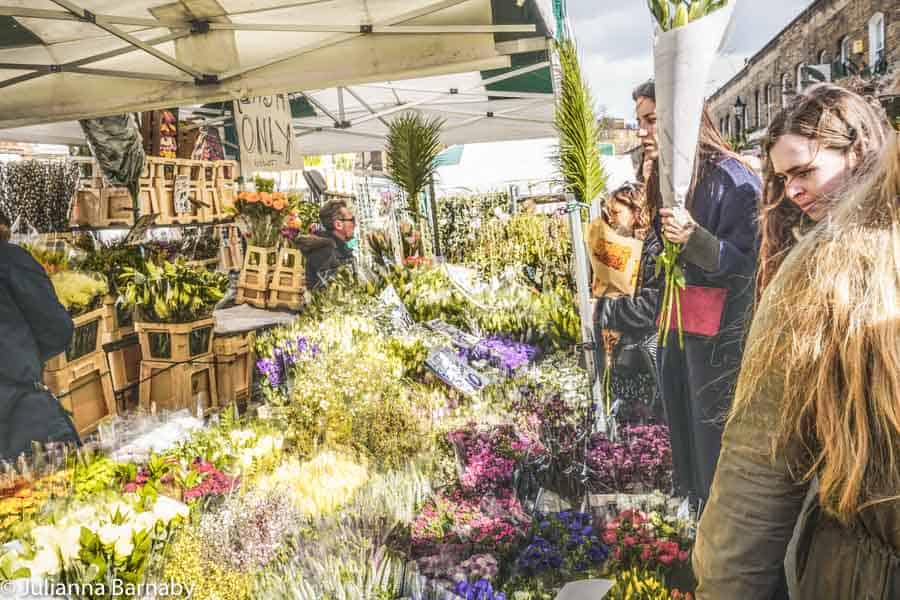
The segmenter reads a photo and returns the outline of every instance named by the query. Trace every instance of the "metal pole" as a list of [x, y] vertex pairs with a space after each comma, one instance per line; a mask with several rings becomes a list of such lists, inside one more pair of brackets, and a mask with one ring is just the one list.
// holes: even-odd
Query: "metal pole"
[[441, 255], [441, 250], [439, 238], [438, 222], [436, 196], [435, 192], [434, 179], [432, 178], [429, 184], [429, 191], [430, 207], [432, 226], [433, 248], [433, 252], [436, 257]]
[[581, 209], [584, 205], [578, 202], [573, 194], [566, 194], [570, 230], [575, 261], [575, 273], [577, 297], [581, 324], [581, 335], [584, 346], [584, 356], [586, 367], [591, 376], [592, 386], [591, 385], [592, 400], [600, 418], [595, 422], [606, 423], [602, 395], [597, 366], [594, 359], [595, 355], [591, 348], [594, 343], [592, 306], [588, 273], [589, 273], [587, 252], [583, 234], [583, 225], [581, 215]]

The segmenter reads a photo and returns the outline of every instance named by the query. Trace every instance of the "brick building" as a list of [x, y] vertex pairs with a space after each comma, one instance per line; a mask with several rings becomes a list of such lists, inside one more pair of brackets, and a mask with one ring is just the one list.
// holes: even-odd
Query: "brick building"
[[710, 107], [714, 120], [725, 134], [734, 137], [745, 136], [751, 146], [760, 139], [771, 119], [792, 95], [823, 78], [837, 82], [849, 76], [858, 75], [864, 78], [876, 78], [900, 65], [900, 2], [896, 0], [814, 0], [808, 7], [752, 57], [740, 71], [709, 98]]

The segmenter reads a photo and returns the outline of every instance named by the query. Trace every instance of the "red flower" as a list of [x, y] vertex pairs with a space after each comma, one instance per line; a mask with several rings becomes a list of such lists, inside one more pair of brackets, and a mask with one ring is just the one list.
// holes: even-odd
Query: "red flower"
[[651, 560], [653, 553], [651, 547], [647, 544], [643, 544], [642, 547], [641, 560], [645, 562]]
[[623, 539], [625, 545], [630, 547], [633, 546], [637, 545], [638, 541], [633, 535], [626, 535]]
[[609, 545], [614, 544], [617, 540], [617, 536], [615, 531], [607, 530], [603, 535], [603, 542]]

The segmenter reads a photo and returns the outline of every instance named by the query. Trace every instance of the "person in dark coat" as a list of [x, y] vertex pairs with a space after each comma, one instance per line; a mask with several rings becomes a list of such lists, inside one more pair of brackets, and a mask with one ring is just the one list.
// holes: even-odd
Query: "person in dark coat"
[[[761, 183], [759, 177], [730, 150], [704, 109], [697, 152], [696, 170], [686, 209], [661, 209], [656, 225], [661, 236], [682, 245], [681, 262], [687, 286], [712, 290], [687, 290], [684, 299], [698, 298], [690, 292], [724, 293], [724, 303], [715, 304], [703, 299], [704, 306], [682, 304], [682, 312], [707, 313], [721, 309], [718, 331], [707, 336], [685, 334], [684, 349], [680, 349], [677, 332], [670, 334], [667, 345], [658, 352], [660, 387], [670, 426], [673, 456], [675, 493], [702, 507], [708, 496], [720, 450], [724, 421], [731, 406], [742, 355], [745, 336], [754, 303], [754, 284], [759, 244], [757, 222]], [[648, 188], [651, 201], [660, 204], [655, 88], [650, 81], [635, 90], [634, 95], [645, 157], [654, 161]]]
[[75, 331], [72, 319], [59, 301], [44, 269], [22, 248], [9, 242], [9, 220], [0, 212], [0, 356], [4, 356], [4, 366], [0, 374], [0, 458], [12, 459], [31, 449], [32, 443], [63, 442], [79, 443], [79, 438], [71, 421], [56, 399], [42, 384], [43, 363], [50, 358], [66, 350]]
[[617, 332], [621, 336], [613, 349], [611, 381], [612, 412], [620, 424], [630, 423], [665, 422], [665, 417], [658, 395], [656, 369], [657, 331], [656, 320], [659, 310], [662, 275], [656, 273], [655, 265], [662, 248], [658, 235], [652, 226], [654, 211], [647, 201], [643, 184], [628, 183], [610, 193], [604, 207], [604, 220], [622, 235], [643, 240], [637, 283], [634, 294], [615, 297], [599, 296], [594, 313], [595, 340], [602, 340], [602, 330]]
[[312, 235], [299, 237], [295, 242], [306, 258], [306, 281], [307, 289], [312, 290], [326, 285], [340, 267], [353, 262], [353, 252], [348, 244], [354, 237], [356, 222], [355, 218], [344, 200], [335, 199], [327, 202], [320, 209], [320, 228]]

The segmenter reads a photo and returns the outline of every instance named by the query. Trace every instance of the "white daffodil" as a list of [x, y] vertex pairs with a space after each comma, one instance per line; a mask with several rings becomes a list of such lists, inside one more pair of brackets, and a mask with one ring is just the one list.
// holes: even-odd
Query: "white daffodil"
[[119, 530], [119, 526], [108, 523], [101, 526], [96, 532], [102, 544], [109, 546], [114, 545], [119, 538], [120, 534]]
[[177, 517], [186, 518], [189, 516], [189, 510], [187, 506], [179, 502], [165, 496], [159, 496], [152, 510], [153, 514], [159, 518], [164, 524], [168, 524]]
[[32, 577], [45, 577], [55, 575], [60, 571], [61, 566], [59, 562], [58, 553], [54, 546], [49, 548], [43, 548], [37, 552], [35, 556], [27, 565], [30, 570]]

